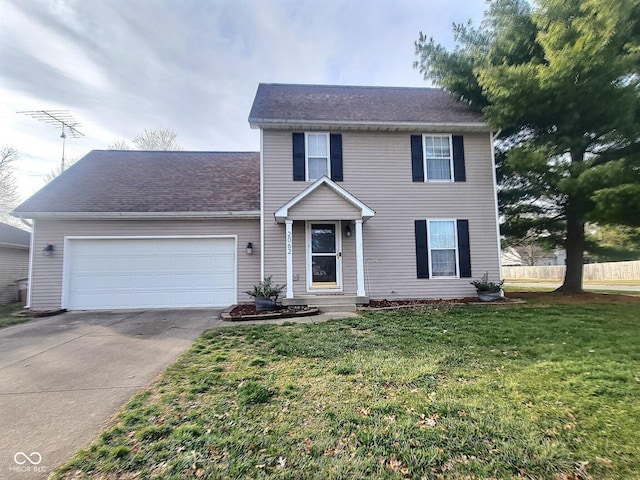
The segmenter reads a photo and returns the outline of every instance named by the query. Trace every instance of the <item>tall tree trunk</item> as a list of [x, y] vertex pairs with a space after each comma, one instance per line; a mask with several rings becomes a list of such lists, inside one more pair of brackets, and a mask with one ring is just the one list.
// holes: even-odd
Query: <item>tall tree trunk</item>
[[582, 281], [584, 258], [585, 236], [585, 227], [584, 222], [575, 219], [567, 218], [567, 235], [565, 244], [566, 254], [566, 269], [564, 283], [555, 291], [567, 293], [579, 293], [583, 291], [583, 285]]
[[[584, 214], [584, 199], [571, 194], [568, 199], [565, 212], [567, 224], [565, 247], [566, 253], [566, 269], [564, 283], [555, 291], [566, 293], [581, 293], [583, 290], [583, 284], [582, 279], [583, 273], [585, 242], [585, 223], [582, 219]], [[571, 150], [571, 162], [574, 164], [584, 162], [584, 149], [580, 148], [576, 148]]]

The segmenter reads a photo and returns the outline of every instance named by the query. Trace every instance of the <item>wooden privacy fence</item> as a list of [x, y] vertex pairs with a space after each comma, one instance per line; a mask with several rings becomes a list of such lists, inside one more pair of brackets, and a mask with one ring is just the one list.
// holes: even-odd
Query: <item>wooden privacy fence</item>
[[[587, 264], [584, 265], [583, 276], [584, 281], [631, 280], [640, 280], [640, 261], [628, 261], [626, 262], [614, 262]], [[511, 266], [502, 268], [502, 272], [504, 280], [520, 280], [522, 279], [563, 281], [565, 270], [565, 265], [561, 266]]]

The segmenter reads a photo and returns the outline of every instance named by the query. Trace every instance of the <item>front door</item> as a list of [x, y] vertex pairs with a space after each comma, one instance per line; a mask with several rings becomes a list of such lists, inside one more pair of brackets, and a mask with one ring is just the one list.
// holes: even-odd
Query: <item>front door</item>
[[342, 274], [341, 270], [342, 262], [340, 222], [307, 222], [307, 283], [309, 291], [341, 291]]

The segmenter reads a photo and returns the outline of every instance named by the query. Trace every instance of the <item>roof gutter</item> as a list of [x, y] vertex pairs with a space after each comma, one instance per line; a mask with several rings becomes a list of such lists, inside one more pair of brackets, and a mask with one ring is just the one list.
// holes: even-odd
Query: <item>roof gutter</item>
[[28, 250], [30, 245], [18, 244], [7, 242], [0, 242], [0, 246], [5, 247], [15, 248]]
[[16, 214], [13, 212], [11, 212], [11, 215], [17, 217], [20, 221], [22, 223], [30, 229], [32, 229], [33, 228], [33, 224], [29, 222], [24, 218], [22, 214]]
[[491, 128], [484, 122], [395, 122], [373, 121], [341, 121], [327, 120], [275, 119], [249, 118], [250, 128], [286, 128], [312, 126], [340, 126], [354, 128], [369, 128], [389, 129], [414, 131], [424, 129], [445, 129], [443, 130], [460, 129], [474, 131], [486, 131]]
[[151, 220], [156, 219], [176, 219], [180, 220], [189, 219], [201, 220], [214, 219], [260, 219], [260, 210], [254, 211], [233, 211], [211, 212], [21, 212], [15, 216], [23, 217], [31, 219], [41, 218], [60, 219], [95, 220], [126, 219]]

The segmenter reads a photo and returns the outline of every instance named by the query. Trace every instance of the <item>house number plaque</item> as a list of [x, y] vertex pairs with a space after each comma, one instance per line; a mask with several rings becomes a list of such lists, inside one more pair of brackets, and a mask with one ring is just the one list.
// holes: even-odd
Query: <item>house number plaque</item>
[[286, 242], [287, 254], [290, 255], [292, 254], [292, 232], [287, 232], [286, 238]]

